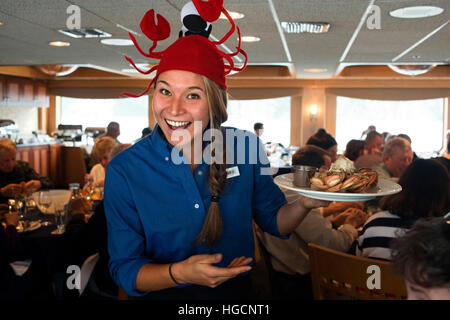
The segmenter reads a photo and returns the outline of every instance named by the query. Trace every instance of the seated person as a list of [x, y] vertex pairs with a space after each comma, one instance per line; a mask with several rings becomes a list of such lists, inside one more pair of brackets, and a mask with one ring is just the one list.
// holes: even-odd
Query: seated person
[[440, 218], [422, 219], [416, 222], [413, 226], [404, 236], [394, 239], [391, 244], [392, 254], [392, 260], [397, 271], [404, 276], [408, 295], [408, 300], [450, 300], [450, 220]]
[[151, 134], [152, 133], [152, 129], [149, 127], [147, 127], [143, 129], [142, 132], [141, 139]]
[[382, 135], [376, 131], [370, 131], [367, 136], [364, 142], [364, 150], [363, 154], [357, 158], [355, 162], [355, 166], [357, 169], [362, 168], [372, 168], [380, 164], [383, 160], [383, 156], [384, 140]]
[[[397, 135], [398, 137], [406, 139], [410, 144], [411, 146], [412, 142], [412, 141], [410, 137], [406, 134], [405, 134], [402, 133]], [[413, 150], [413, 160], [411, 161], [414, 161], [418, 159], [419, 158], [415, 152]]]
[[347, 143], [345, 153], [344, 151], [344, 156], [351, 160], [352, 161], [354, 161], [364, 153], [364, 149], [365, 141], [361, 140], [352, 139]]
[[53, 183], [49, 178], [40, 176], [27, 162], [20, 161], [16, 161], [16, 145], [9, 139], [5, 138], [0, 140], [0, 203], [7, 203], [8, 198], [13, 198], [22, 194], [28, 194], [41, 189], [46, 189], [53, 188]]
[[[325, 218], [319, 209], [313, 209], [293, 232], [288, 239], [280, 239], [264, 232], [258, 232], [262, 243], [271, 256], [271, 263], [274, 270], [272, 286], [276, 297], [284, 299], [312, 299], [312, 293], [308, 249], [307, 244], [311, 242], [337, 250], [345, 252], [349, 250], [358, 235], [357, 228], [365, 222], [365, 213], [358, 208], [359, 203], [355, 204], [356, 207], [352, 208], [353, 203], [349, 201], [345, 207], [341, 202], [341, 208], [343, 212], [332, 218]], [[307, 165], [321, 167], [326, 163], [325, 159], [330, 157], [323, 149], [314, 146], [306, 145], [298, 150], [293, 156], [293, 165]], [[294, 201], [300, 195], [292, 191], [284, 190], [288, 202]]]
[[328, 133], [327, 133], [325, 129], [321, 128], [315, 134], [310, 137], [309, 138], [306, 143], [308, 145], [314, 145], [319, 147], [323, 149], [330, 155], [332, 163], [336, 161], [337, 157], [337, 143], [333, 136]]
[[6, 299], [11, 300], [22, 299], [26, 297], [24, 291], [20, 288], [21, 279], [15, 276], [15, 275], [9, 264], [10, 263], [20, 259], [24, 254], [19, 235], [16, 228], [19, 222], [19, 216], [17, 212], [9, 213], [8, 210], [8, 206], [4, 204], [0, 204], [0, 219], [3, 223], [0, 223], [0, 301]]
[[[86, 199], [82, 198], [71, 204], [73, 214], [72, 219], [66, 227], [66, 231], [64, 235], [67, 244], [69, 248], [74, 254], [74, 264], [81, 265], [91, 254], [99, 253], [99, 260], [95, 266], [93, 275], [96, 284], [101, 293], [112, 298], [116, 296], [118, 292], [118, 287], [111, 278], [108, 267], [109, 256], [107, 246], [107, 223], [104, 209], [103, 200], [96, 206], [94, 214], [89, 218], [88, 222], [86, 222], [90, 204]], [[132, 144], [118, 144], [111, 150], [110, 159], [131, 145]]]
[[360, 256], [387, 260], [391, 260], [391, 253], [390, 246], [391, 240], [401, 235], [412, 226], [415, 221], [420, 218], [441, 217], [445, 214], [450, 211], [450, 180], [446, 169], [442, 164], [435, 160], [431, 159], [418, 159], [409, 166], [400, 179], [399, 182], [402, 188], [402, 192], [381, 198], [380, 205], [381, 211], [374, 214], [367, 220], [359, 237], [358, 245], [356, 249], [356, 254]]
[[111, 151], [116, 144], [115, 140], [108, 136], [104, 136], [96, 140], [93, 148], [92, 153], [99, 161], [99, 163], [95, 164], [92, 168], [88, 176], [87, 175], [87, 180], [92, 179], [94, 183], [103, 188], [105, 176], [105, 168], [109, 161]]
[[388, 141], [384, 148], [383, 153], [383, 162], [377, 166], [372, 168], [378, 173], [379, 177], [385, 179], [394, 181], [398, 181], [398, 180], [406, 169], [411, 163], [413, 158], [413, 153], [410, 146], [409, 142], [405, 139], [397, 137]]

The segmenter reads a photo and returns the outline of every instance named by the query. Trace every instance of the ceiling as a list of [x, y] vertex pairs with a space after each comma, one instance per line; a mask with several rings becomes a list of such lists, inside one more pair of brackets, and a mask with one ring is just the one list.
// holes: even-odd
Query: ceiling
[[[450, 0], [235, 0], [224, 0], [226, 10], [242, 12], [246, 17], [236, 21], [243, 35], [252, 35], [261, 38], [260, 42], [242, 44], [249, 57], [249, 65], [287, 65], [296, 78], [333, 78], [347, 65], [375, 65], [395, 62], [416, 64], [424, 63], [450, 64]], [[137, 40], [144, 51], [152, 44], [142, 33], [139, 27], [140, 20], [148, 9], [153, 8], [170, 22], [172, 29], [171, 38], [158, 43], [158, 49], [163, 49], [175, 40], [181, 27], [180, 10], [188, 0], [1, 0], [0, 7], [0, 66], [16, 65], [77, 64], [120, 73], [131, 68], [124, 58], [125, 54], [138, 63], [152, 64], [158, 62], [143, 58], [133, 46], [112, 46], [101, 44], [99, 38], [75, 39], [59, 33], [57, 29], [67, 29], [66, 23], [70, 15], [66, 11], [71, 4], [80, 7], [81, 28], [96, 28], [111, 34], [113, 38], [128, 38], [128, 29], [137, 33]], [[391, 10], [413, 5], [433, 5], [443, 8], [444, 12], [437, 16], [420, 19], [398, 19], [388, 15]], [[287, 34], [282, 32], [279, 26], [280, 21], [330, 22], [329, 32], [322, 34]], [[219, 20], [213, 24], [212, 35], [219, 40], [229, 28], [227, 20]], [[372, 5], [379, 7], [379, 29], [369, 29], [367, 22], [376, 17], [376, 11], [367, 10]], [[49, 46], [49, 42], [57, 40], [71, 42], [70, 46], [57, 48]], [[314, 73], [306, 72], [306, 68], [325, 68], [325, 72]], [[225, 43], [232, 51], [236, 43], [235, 38]]]

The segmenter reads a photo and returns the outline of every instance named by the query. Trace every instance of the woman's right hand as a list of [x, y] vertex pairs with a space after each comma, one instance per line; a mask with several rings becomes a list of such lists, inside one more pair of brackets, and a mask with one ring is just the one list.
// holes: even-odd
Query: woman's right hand
[[178, 263], [174, 263], [172, 266], [172, 274], [178, 283], [189, 283], [206, 286], [214, 288], [226, 281], [237, 276], [238, 275], [247, 271], [251, 270], [251, 267], [247, 264], [251, 262], [252, 258], [248, 258], [242, 257], [234, 259], [227, 268], [212, 266], [222, 260], [222, 255], [218, 254], [204, 255], [194, 255], [185, 260]]

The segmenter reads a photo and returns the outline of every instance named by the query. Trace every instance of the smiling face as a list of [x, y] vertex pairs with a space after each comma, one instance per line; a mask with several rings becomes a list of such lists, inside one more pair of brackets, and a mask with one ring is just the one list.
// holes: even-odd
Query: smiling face
[[[153, 111], [156, 119], [168, 142], [172, 145], [192, 143], [195, 136], [200, 137], [202, 133], [209, 123], [209, 114], [208, 101], [204, 82], [202, 76], [188, 71], [174, 70], [169, 70], [160, 74], [156, 83], [153, 101]], [[189, 135], [184, 135], [179, 142], [178, 138], [182, 130], [186, 130]], [[201, 126], [194, 126], [194, 121], [200, 121]]]

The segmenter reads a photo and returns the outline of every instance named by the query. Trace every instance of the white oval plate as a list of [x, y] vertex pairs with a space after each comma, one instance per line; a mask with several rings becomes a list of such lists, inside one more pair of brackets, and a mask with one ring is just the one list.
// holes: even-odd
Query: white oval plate
[[320, 200], [349, 202], [370, 200], [374, 198], [394, 194], [400, 192], [402, 189], [400, 185], [392, 181], [384, 179], [379, 179], [376, 187], [369, 188], [361, 193], [352, 193], [344, 191], [342, 192], [325, 192], [309, 188], [297, 187], [293, 185], [293, 173], [280, 175], [274, 178], [274, 182], [281, 187], [290, 190], [295, 191], [304, 196]]

